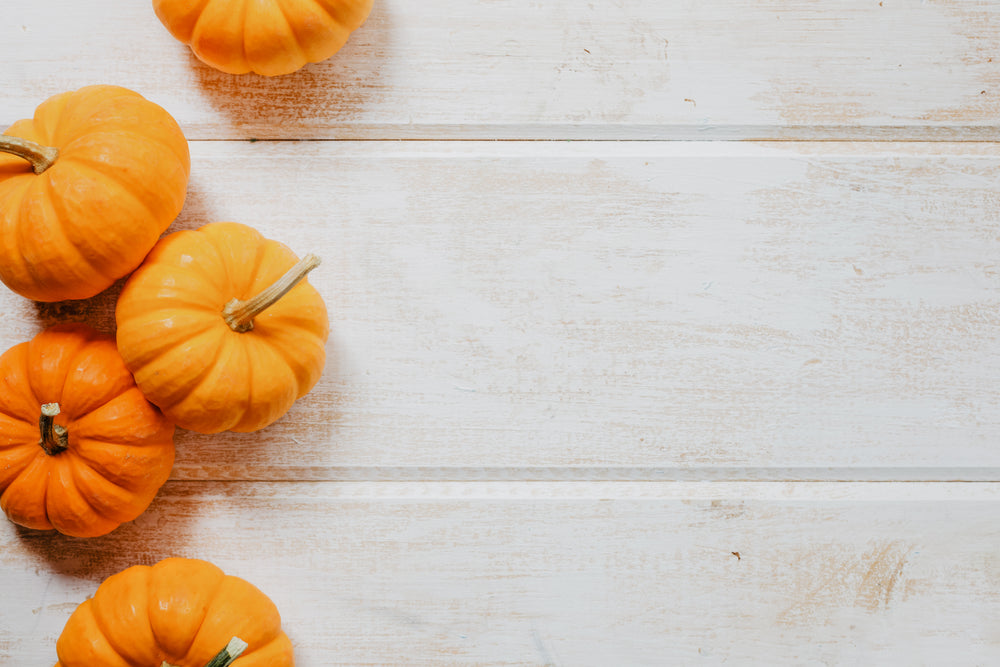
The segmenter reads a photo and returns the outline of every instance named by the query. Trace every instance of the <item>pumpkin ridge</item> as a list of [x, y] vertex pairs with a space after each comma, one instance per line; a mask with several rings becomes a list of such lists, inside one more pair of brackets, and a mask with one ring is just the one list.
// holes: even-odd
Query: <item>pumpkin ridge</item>
[[[72, 239], [72, 244], [95, 270], [112, 283], [116, 280], [117, 271], [107, 272], [109, 247], [101, 242], [107, 240], [100, 234], [88, 234], [88, 229], [76, 225], [74, 216], [68, 215], [61, 194], [57, 195], [50, 181], [50, 191], [53, 201], [59, 200], [60, 221], [68, 239]], [[118, 179], [113, 168], [105, 170], [100, 168], [99, 163], [81, 156], [65, 156], [64, 160], [71, 163], [78, 171], [88, 171], [99, 178], [92, 179], [98, 182], [102, 180], [113, 186], [115, 191], [111, 196], [117, 202], [126, 197], [136, 204], [151, 219], [157, 220], [165, 217], [151, 207], [149, 203]], [[82, 251], [82, 248], [95, 253], [95, 260], [91, 261]], [[140, 265], [144, 257], [140, 257], [131, 270]], [[73, 230], [72, 234], [68, 233], [67, 226]], [[167, 222], [167, 226], [173, 222], [172, 218]], [[163, 227], [156, 236], [165, 231]]]
[[[110, 517], [99, 509], [78, 487], [68, 457], [59, 456], [50, 458], [49, 465], [51, 469], [49, 473], [44, 505], [45, 509], [46, 519], [57, 531], [69, 534], [66, 529], [66, 524], [53, 520], [53, 512], [50, 507], [69, 506], [72, 504], [55, 496], [61, 492], [68, 497], [71, 495], [81, 500], [94, 516], [85, 522], [89, 528], [100, 525], [98, 530], [89, 531], [85, 534], [75, 534], [80, 537], [94, 537], [106, 534], [122, 523]], [[57, 477], [62, 483], [54, 484], [50, 482], [53, 477]], [[94, 521], [95, 518], [101, 520], [99, 524]]]
[[126, 656], [116, 642], [112, 640], [112, 633], [99, 604], [98, 605], [93, 598], [89, 601], [91, 615], [97, 628], [107, 645], [123, 662], [131, 667], [144, 667], [140, 664], [137, 664]]
[[175, 263], [174, 268], [186, 268], [193, 271], [198, 271], [202, 278], [216, 285], [223, 301], [218, 307], [220, 312], [225, 303], [236, 295], [227, 295], [226, 291], [237, 287], [235, 277], [231, 271], [230, 264], [220, 245], [225, 243], [225, 236], [216, 239], [215, 230], [220, 229], [219, 225], [225, 227], [228, 223], [211, 223], [191, 232], [193, 239], [198, 239], [202, 248], [210, 249], [218, 266], [221, 275], [216, 279], [211, 269], [204, 263], [192, 263], [186, 267], [178, 267]]
[[[80, 163], [85, 162], [85, 157], [76, 154], [77, 145], [85, 139], [101, 134], [122, 135], [130, 135], [137, 143], [152, 144], [157, 144], [158, 148], [176, 158], [178, 163], [182, 165], [187, 176], [190, 176], [190, 152], [185, 150], [183, 154], [178, 153], [173, 145], [164, 137], [159, 135], [144, 134], [136, 128], [126, 129], [116, 125], [111, 130], [95, 129], [76, 137], [60, 146], [60, 159], [69, 158]], [[103, 164], [89, 161], [93, 164]], [[111, 174], [103, 174], [107, 177]]]
[[[141, 493], [143, 489], [132, 486], [141, 487], [149, 483], [149, 479], [153, 470], [141, 470], [139, 474], [129, 476], [110, 469], [101, 462], [90, 457], [88, 451], [92, 448], [101, 448], [116, 454], [124, 452], [123, 456], [129, 456], [129, 450], [140, 446], [126, 443], [104, 441], [96, 438], [78, 438], [77, 447], [73, 452], [74, 456], [85, 462], [94, 472], [115, 485], [135, 494]], [[154, 452], [149, 455], [144, 451], [142, 457], [132, 456], [141, 463], [153, 466], [160, 455]], [[166, 471], [162, 476], [161, 486], [169, 476], [173, 461], [171, 456], [169, 466], [164, 466]], [[162, 443], [157, 446], [162, 449], [169, 449], [168, 443]], [[143, 450], [154, 445], [143, 445]]]
[[323, 13], [335, 24], [339, 27], [345, 24], [335, 13], [335, 11], [332, 6], [328, 6], [327, 3], [320, 0], [312, 0], [315, 5], [320, 8]]
[[[360, 27], [367, 19], [371, 10], [371, 2], [367, 3], [367, 11], [360, 11], [348, 12], [349, 21], [345, 16], [337, 13], [335, 8], [338, 3], [327, 0], [312, 0], [318, 5], [324, 9], [338, 25], [347, 30], [348, 35]], [[339, 5], [343, 8], [343, 2]]]
[[[42, 499], [43, 519], [45, 523], [50, 528], [54, 527], [49, 517], [48, 510], [48, 499], [49, 495], [51, 474], [39, 475], [43, 481], [38, 486], [43, 487], [38, 490], [39, 497]], [[28, 473], [33, 472], [32, 468], [40, 468], [44, 470], [48, 464], [48, 455], [43, 452], [40, 448], [35, 457], [22, 471], [18, 478], [19, 479]], [[10, 486], [7, 491], [10, 491]], [[6, 512], [6, 505], [4, 509]]]
[[[40, 401], [30, 381], [31, 363], [29, 342], [21, 342], [0, 355], [0, 360], [11, 365], [15, 374], [14, 382], [10, 383], [10, 374], [3, 381], [13, 390], [0, 399], [5, 406], [12, 404], [15, 406], [13, 412], [8, 411], [3, 413], [16, 420], [28, 424], [37, 424], [38, 416], [34, 411], [36, 405], [40, 411], [41, 404], [45, 401]], [[25, 399], [21, 406], [25, 411], [19, 415], [15, 402], [10, 397], [16, 395], [15, 392]], [[29, 415], [28, 411], [28, 405], [32, 407]], [[16, 357], [11, 361], [7, 356]]]
[[25, 442], [0, 449], [0, 496], [7, 488], [21, 473], [27, 467], [37, 454], [37, 444]]
[[[60, 130], [68, 127], [73, 129], [63, 136], [61, 132], [50, 136], [51, 141], [61, 147], [95, 131], [105, 125], [113, 125], [122, 123], [123, 119], [118, 110], [121, 106], [120, 101], [124, 99], [138, 103], [146, 99], [138, 93], [120, 86], [99, 84], [88, 86], [66, 93], [76, 104], [61, 113], [59, 118]], [[111, 117], [104, 120], [94, 120], [94, 115], [100, 112], [105, 104], [112, 110]], [[69, 105], [69, 98], [63, 105], [64, 110]]]
[[[251, 645], [242, 656], [246, 657], [257, 651], [261, 643], [266, 644], [283, 634], [280, 623], [280, 614], [273, 602], [259, 589], [248, 581], [232, 575], [224, 575], [215, 594], [211, 599], [202, 622], [184, 658], [189, 660], [191, 651], [202, 639], [201, 635], [206, 632], [205, 621], [219, 614], [219, 608], [225, 609], [233, 606], [228, 600], [241, 596], [248, 607], [256, 608], [258, 616], [262, 611], [260, 607], [265, 607], [266, 611], [273, 611], [279, 622], [274, 624], [264, 624], [264, 632], [260, 633], [260, 619], [256, 616], [243, 619], [246, 623], [246, 627], [228, 629], [226, 634], [238, 637]], [[226, 595], [220, 595], [226, 589]]]
[[[41, 530], [49, 530], [55, 528], [48, 517], [47, 508], [45, 504], [49, 483], [48, 475], [42, 474], [45, 470], [47, 454], [39, 448], [34, 458], [27, 463], [9, 484], [0, 497], [0, 507], [12, 520], [10, 505], [15, 502], [19, 508], [23, 510], [25, 503], [20, 497], [20, 486], [31, 485], [34, 495], [31, 500], [39, 500], [42, 508], [40, 522], [32, 524], [28, 527]], [[24, 515], [18, 514], [17, 518], [24, 519]], [[34, 477], [40, 477], [39, 481], [35, 483]], [[20, 521], [14, 521], [22, 525], [26, 525]]]
[[[154, 363], [162, 356], [169, 353], [172, 348], [185, 344], [190, 344], [204, 336], [214, 333], [219, 336], [221, 329], [214, 320], [214, 312], [209, 313], [207, 308], [200, 305], [196, 308], [206, 311], [199, 319], [203, 322], [197, 329], [192, 325], [189, 330], [191, 335], [184, 336], [185, 332], [179, 331], [175, 328], [166, 328], [161, 325], [162, 320], [169, 317], [169, 309], [163, 308], [146, 313], [123, 312], [118, 318], [118, 332], [121, 337], [132, 336], [134, 331], [156, 330], [152, 333], [144, 336], [127, 346], [119, 344], [119, 349], [131, 373], [135, 376], [142, 372], [147, 366]], [[180, 307], [189, 308], [188, 304], [181, 302]]]
[[[247, 234], [252, 242], [259, 243], [262, 239], [260, 233], [239, 223], [223, 222], [214, 222], [206, 225], [193, 232], [203, 241], [205, 247], [210, 247], [223, 273], [223, 279], [214, 282], [218, 285], [222, 302], [219, 306], [219, 315], [227, 302], [233, 298], [242, 299], [252, 295], [248, 294], [253, 288], [253, 274], [247, 273], [245, 264], [241, 265], [238, 259], [232, 261], [232, 254], [224, 249], [233, 242], [228, 236], [231, 230]], [[242, 280], [244, 276], [234, 272], [232, 264], [237, 264], [236, 268], [251, 276], [250, 281]], [[212, 279], [212, 272], [206, 268], [201, 271], [205, 279]], [[257, 262], [259, 253], [258, 249], [251, 261]]]
[[[166, 662], [173, 664], [182, 662], [197, 638], [212, 606], [212, 602], [217, 596], [228, 575], [216, 568], [219, 574], [210, 593], [206, 595], [206, 604], [203, 613], [197, 623], [195, 629], [184, 646], [184, 652], [179, 655], [168, 655]], [[151, 567], [147, 583], [149, 590], [148, 596], [151, 608], [156, 596], [152, 594], [154, 579], [159, 577], [161, 569], [167, 569], [156, 567], [167, 561], [162, 561]], [[150, 626], [158, 646], [162, 649], [165, 643], [160, 638], [156, 631], [156, 627], [152, 620], [154, 610], [150, 608], [147, 612], [150, 619]]]
[[[45, 185], [48, 195], [47, 200], [56, 214], [55, 220], [64, 240], [63, 246], [72, 248], [76, 255], [88, 268], [110, 284], [116, 279], [106, 271], [107, 262], [96, 262], [86, 255], [81, 247], [74, 243], [68, 243], [71, 239], [66, 226], [67, 222], [72, 221], [75, 216], [69, 214], [61, 193], [57, 191], [51, 177], [45, 179]], [[86, 249], [92, 249], [89, 244]]]
[[[90, 336], [72, 335], [76, 331], [82, 332], [82, 325], [62, 324], [47, 329], [27, 343], [25, 358], [25, 373], [28, 385], [40, 408], [42, 404], [52, 402], [59, 403], [62, 399], [62, 391], [70, 371], [68, 363], [80, 350], [91, 342]], [[36, 348], [44, 349], [55, 342], [68, 351], [54, 366], [44, 364], [45, 355]], [[54, 382], [50, 377], [55, 377]]]
[[[69, 421], [76, 422], [101, 409], [128, 391], [134, 384], [134, 380], [129, 373], [127, 379], [123, 374], [119, 374], [119, 385], [111, 387], [110, 391], [121, 390], [106, 396], [102, 394], [101, 402], [90, 406], [84, 413], [74, 399], [74, 393], [69, 390], [70, 381], [77, 381], [77, 374], [88, 367], [83, 362], [89, 362], [104, 365], [108, 362], [96, 358], [102, 351], [94, 346], [101, 342], [101, 338], [93, 337], [88, 340], [87, 344], [80, 346], [66, 362], [71, 368], [65, 375], [60, 393], [61, 405]], [[100, 385], [106, 384], [111, 385], [111, 378], [109, 374], [101, 379]], [[115, 359], [116, 364], [120, 363], [122, 373], [128, 373], [123, 361], [119, 362]], [[116, 346], [114, 355], [118, 356]]]
[[[292, 379], [292, 383], [287, 383], [283, 380], [277, 381], [278, 372], [274, 366], [269, 365], [269, 382], [263, 385], [264, 391], [254, 394], [254, 386], [251, 382], [247, 382], [246, 402], [240, 418], [229, 428], [235, 432], [246, 432], [247, 429], [256, 430], [272, 423], [290, 410], [293, 403], [299, 396], [300, 385], [297, 374], [288, 366], [277, 366]], [[272, 409], [266, 415], [266, 419], [262, 419], [263, 412], [260, 408], [254, 409], [255, 403], [261, 393], [265, 394], [264, 400], [260, 401], [264, 406], [274, 405], [274, 400], [268, 400], [267, 393], [273, 391], [275, 386], [282, 386], [294, 384], [293, 399]], [[246, 359], [249, 375], [253, 366], [252, 362], [254, 358], [260, 359], [266, 353], [284, 362], [284, 357], [269, 346], [260, 341], [257, 337], [252, 337], [252, 342], [242, 346]]]
[[253, 71], [253, 66], [249, 61], [247, 45], [248, 32], [247, 28], [250, 15], [249, 3], [245, 0], [241, 0], [242, 16], [240, 21], [242, 25], [240, 43], [242, 62], [250, 71]]
[[[73, 264], [79, 263], [83, 265], [93, 274], [99, 277], [105, 286], [101, 291], [114, 282], [115, 278], [110, 274], [106, 272], [107, 262], [96, 263], [84, 253], [82, 248], [73, 242], [65, 226], [66, 222], [76, 217], [69, 214], [62, 197], [57, 191], [50, 177], [43, 176], [40, 180], [40, 186], [45, 188], [48, 195], [45, 200], [55, 214], [51, 221], [50, 229], [59, 231], [61, 238], [60, 248], [67, 253], [72, 252], [76, 260]], [[26, 263], [37, 280], [38, 276], [33, 263]], [[80, 276], [78, 271], [75, 280], [84, 283], [92, 282]], [[70, 263], [60, 258], [60, 269], [67, 268]], [[20, 231], [31, 231], [31, 226], [21, 223]], [[31, 247], [26, 241], [20, 240], [22, 247]], [[63, 282], [70, 282], [67, 278]]]
[[213, 0], [195, 0], [198, 3], [188, 9], [185, 18], [193, 16], [198, 17], [193, 21], [186, 22], [190, 28], [185, 34], [181, 32], [177, 29], [185, 26], [177, 22], [172, 22], [168, 23], [168, 16], [164, 16], [163, 5], [170, 0], [153, 0], [154, 7], [154, 11], [160, 20], [174, 37], [186, 45], [190, 45], [197, 22], [206, 7]]
[[183, 345], [191, 346], [204, 336], [212, 334], [219, 335], [221, 328], [214, 325], [207, 316], [204, 317], [205, 325], [190, 335], [185, 337], [185, 332], [163, 326], [161, 321], [170, 314], [165, 308], [148, 313], [136, 313], [125, 311], [118, 319], [118, 329], [119, 341], [130, 336], [137, 339], [127, 347], [119, 342], [119, 350], [133, 376], [137, 375], [160, 357], [169, 353], [171, 349]]
[[[211, 379], [213, 380], [224, 371], [233, 358], [233, 345], [224, 345], [225, 354], [221, 352], [214, 358], [212, 363], [206, 365], [206, 370], [198, 375], [194, 382], [189, 380], [185, 382], [182, 393], [160, 406], [169, 419], [172, 410], [186, 401], [192, 396], [197, 394], [202, 387]], [[245, 417], [246, 409], [242, 408], [237, 416], [230, 415], [228, 424], [217, 430], [230, 430], [232, 424], [238, 423]], [[221, 330], [223, 337], [233, 334], [227, 330]], [[250, 389], [246, 389], [247, 395]], [[247, 384], [243, 382], [237, 384]], [[220, 372], [216, 372], [217, 368]]]
[[[205, 364], [193, 381], [188, 381], [180, 392], [173, 392], [179, 396], [172, 396], [157, 405], [165, 413], [187, 398], [191, 394], [195, 393], [208, 378], [219, 364], [219, 357], [215, 357], [210, 364]], [[208, 329], [205, 334], [215, 333], [220, 330]], [[224, 336], [226, 332], [221, 332]]]
[[286, 10], [283, 0], [270, 0], [277, 8], [277, 12], [284, 20], [289, 33], [293, 36], [292, 43], [299, 57], [298, 59], [306, 63], [312, 62], [308, 55], [303, 49], [300, 38]]
[[66, 117], [70, 114], [66, 111], [72, 97], [76, 95], [74, 91], [67, 91], [50, 98], [37, 108], [32, 118], [32, 128], [41, 142], [47, 145], [55, 145], [59, 143], [58, 139], [64, 130], [66, 123]]
[[[135, 491], [122, 486], [105, 477], [88, 465], [80, 456], [70, 456], [76, 465], [68, 466], [71, 478], [79, 494], [96, 514], [119, 525], [137, 518], [148, 507], [160, 488]], [[108, 506], [100, 506], [93, 501], [97, 496], [94, 492], [97, 485], [106, 485], [108, 489], [100, 489], [112, 499]], [[89, 481], [83, 477], [87, 473], [93, 476]]]
[[[32, 247], [26, 237], [30, 234], [33, 228], [30, 214], [34, 208], [23, 204], [15, 211], [16, 219], [13, 230], [16, 238], [15, 251], [13, 255], [17, 257], [25, 270], [25, 274], [30, 278], [30, 282], [36, 284], [40, 283], [39, 267], [29, 260], [19, 248]], [[37, 189], [46, 187], [46, 177], [31, 180], [24, 194], [25, 199]], [[48, 206], [54, 208], [47, 199], [43, 199], [43, 207]], [[44, 220], [46, 216], [39, 216]]]
[[7, 263], [16, 264], [16, 269], [12, 266], [12, 273], [23, 276], [32, 274], [30, 265], [20, 250], [21, 237], [20, 232], [20, 217], [23, 202], [27, 192], [33, 186], [33, 179], [29, 177], [15, 179], [24, 183], [19, 189], [12, 185], [6, 194], [0, 189], [0, 254]]
[[[260, 342], [272, 350], [278, 358], [282, 359], [296, 382], [296, 400], [306, 395], [315, 386], [320, 376], [319, 372], [312, 378], [308, 366], [303, 361], [300, 353], [303, 345], [295, 350], [288, 350], [286, 345], [282, 345], [280, 341], [272, 337], [259, 337]], [[325, 341], [316, 335], [317, 348], [325, 351]]]

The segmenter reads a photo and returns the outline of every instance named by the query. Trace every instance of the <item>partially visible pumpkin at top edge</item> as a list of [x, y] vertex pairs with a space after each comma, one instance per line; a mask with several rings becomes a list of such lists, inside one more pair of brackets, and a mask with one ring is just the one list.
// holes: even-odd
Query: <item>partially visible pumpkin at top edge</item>
[[160, 236], [180, 213], [185, 199], [190, 168], [189, 146], [178, 124], [164, 109], [133, 91], [116, 86], [96, 85], [52, 96], [36, 109], [33, 118], [16, 122], [0, 136], [0, 279], [14, 292], [37, 301], [50, 302], [93, 297], [136, 268]]
[[199, 59], [213, 68], [232, 74], [255, 73], [270, 76], [289, 74], [308, 64], [328, 59], [343, 47], [351, 33], [363, 24], [371, 11], [373, 0], [211, 0], [153, 0], [153, 7], [159, 19], [175, 38], [189, 46]]

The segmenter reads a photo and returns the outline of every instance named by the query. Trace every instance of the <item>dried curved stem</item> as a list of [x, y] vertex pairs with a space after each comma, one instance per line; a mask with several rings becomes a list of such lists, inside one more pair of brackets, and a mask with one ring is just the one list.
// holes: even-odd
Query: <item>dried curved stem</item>
[[59, 154], [58, 148], [46, 146], [18, 137], [6, 135], [0, 135], [0, 152], [4, 152], [18, 156], [30, 162], [35, 174], [41, 174], [54, 164]]
[[257, 295], [244, 301], [234, 298], [224, 306], [222, 313], [225, 320], [232, 330], [242, 334], [253, 329], [253, 318], [275, 303], [296, 285], [312, 270], [320, 265], [320, 258], [312, 254], [308, 254], [298, 262], [273, 284]]

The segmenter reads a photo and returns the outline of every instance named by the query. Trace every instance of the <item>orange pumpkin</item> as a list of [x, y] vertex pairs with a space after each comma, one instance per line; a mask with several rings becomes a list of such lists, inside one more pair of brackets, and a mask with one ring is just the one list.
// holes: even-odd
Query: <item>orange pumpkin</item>
[[48, 301], [88, 298], [134, 270], [181, 210], [185, 197], [190, 165], [187, 141], [176, 122], [165, 110], [132, 91], [114, 86], [92, 86], [52, 97], [37, 108], [33, 119], [17, 121], [0, 138], [0, 278], [10, 289], [33, 300]]
[[360, 27], [371, 11], [373, 0], [153, 0], [154, 9], [160, 20], [175, 38], [188, 45], [199, 59], [212, 67], [230, 74], [256, 73], [271, 76], [291, 73], [311, 62], [318, 62], [329, 58], [345, 44], [351, 32]]
[[[271, 600], [245, 580], [224, 574], [218, 567], [206, 561], [180, 558], [168, 558], [152, 566], [133, 566], [108, 578], [98, 588], [93, 598], [80, 604], [69, 619], [57, 643], [58, 667], [126, 667], [130, 665], [190, 667], [218, 666], [251, 667], [294, 667], [292, 644], [282, 630], [279, 612]], [[247, 647], [234, 662], [232, 657], [244, 643]]]
[[259, 430], [275, 421], [316, 384], [323, 370], [329, 326], [326, 308], [318, 292], [304, 278], [320, 261], [311, 254], [301, 261], [283, 244], [263, 238], [255, 229], [234, 222], [211, 223], [195, 231], [183, 231], [167, 236], [156, 245], [142, 266], [130, 277], [119, 298], [116, 309], [118, 348], [144, 394], [179, 426], [204, 433]]
[[173, 427], [141, 394], [117, 351], [114, 340], [80, 323], [52, 326], [28, 342], [14, 346], [0, 357], [0, 506], [11, 520], [25, 527], [42, 530], [53, 529], [81, 538], [102, 535], [142, 514], [167, 478], [174, 460]]

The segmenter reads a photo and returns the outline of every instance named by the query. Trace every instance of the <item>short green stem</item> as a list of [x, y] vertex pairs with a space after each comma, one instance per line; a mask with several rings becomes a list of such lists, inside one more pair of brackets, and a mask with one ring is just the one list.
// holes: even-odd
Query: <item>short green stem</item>
[[239, 333], [243, 333], [253, 329], [253, 319], [262, 312], [279, 300], [294, 287], [312, 270], [320, 265], [320, 258], [312, 254], [308, 254], [298, 262], [274, 283], [259, 294], [245, 301], [234, 298], [224, 306], [222, 313], [224, 319], [231, 329]]
[[0, 151], [18, 156], [30, 162], [35, 174], [41, 174], [54, 164], [58, 157], [60, 151], [54, 147], [44, 146], [26, 139], [8, 135], [0, 135]]
[[48, 455], [54, 456], [68, 449], [68, 432], [65, 427], [55, 424], [54, 419], [60, 412], [60, 407], [58, 403], [48, 403], [41, 406], [41, 415], [39, 421], [40, 440], [39, 444]]
[[[207, 663], [204, 667], [229, 667], [248, 647], [248, 643], [237, 637], [233, 637], [226, 646]], [[160, 667], [176, 667], [169, 663], [163, 662]]]

